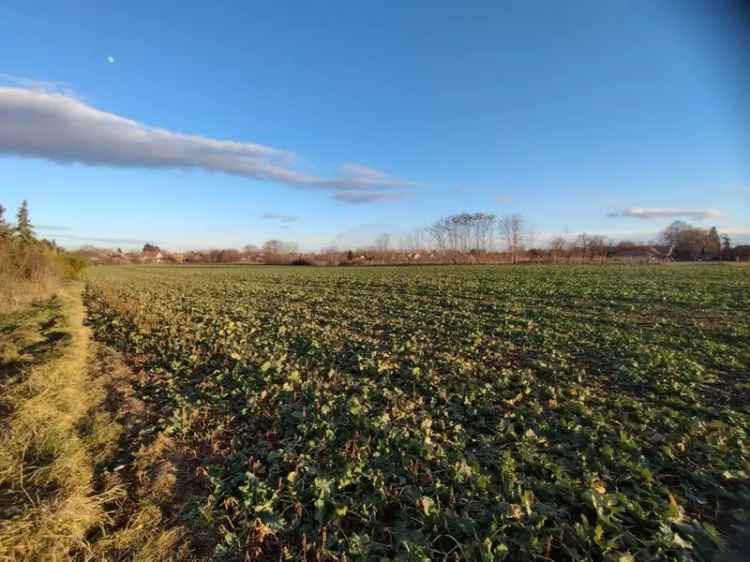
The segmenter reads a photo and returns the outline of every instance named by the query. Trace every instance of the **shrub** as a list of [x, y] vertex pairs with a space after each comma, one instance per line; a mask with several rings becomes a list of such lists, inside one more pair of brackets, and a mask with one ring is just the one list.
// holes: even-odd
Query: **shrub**
[[42, 242], [34, 241], [29, 243], [16, 240], [0, 241], [0, 313], [4, 313], [49, 295], [64, 281], [78, 279], [87, 264], [81, 257], [70, 254]]

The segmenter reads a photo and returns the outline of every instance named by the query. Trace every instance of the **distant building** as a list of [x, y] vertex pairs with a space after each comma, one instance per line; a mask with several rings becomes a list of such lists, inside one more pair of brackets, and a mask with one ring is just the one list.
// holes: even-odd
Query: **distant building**
[[649, 246], [632, 246], [614, 250], [609, 254], [609, 258], [630, 263], [657, 263], [671, 261], [671, 248], [665, 250]]
[[107, 259], [110, 263], [117, 264], [126, 264], [130, 261], [126, 255], [120, 250], [107, 253]]
[[730, 250], [730, 255], [737, 261], [750, 261], [750, 245], [738, 245]]
[[145, 250], [142, 255], [142, 263], [151, 264], [161, 264], [164, 260], [164, 256], [161, 251], [157, 250]]

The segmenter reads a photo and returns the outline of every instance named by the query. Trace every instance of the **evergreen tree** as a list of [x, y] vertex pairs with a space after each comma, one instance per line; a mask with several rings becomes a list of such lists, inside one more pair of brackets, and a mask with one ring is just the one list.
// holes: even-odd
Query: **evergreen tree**
[[33, 225], [31, 224], [29, 219], [28, 204], [26, 200], [23, 200], [18, 210], [17, 215], [16, 231], [19, 240], [23, 243], [31, 243], [34, 239]]
[[704, 249], [704, 254], [711, 256], [719, 254], [721, 250], [721, 242], [717, 231], [715, 227], [712, 227], [708, 233], [705, 244]]
[[0, 204], [0, 240], [5, 240], [10, 239], [11, 235], [11, 229], [9, 225], [6, 221], [4, 216], [6, 209]]
[[721, 234], [721, 259], [726, 259], [732, 252], [732, 242], [727, 234]]

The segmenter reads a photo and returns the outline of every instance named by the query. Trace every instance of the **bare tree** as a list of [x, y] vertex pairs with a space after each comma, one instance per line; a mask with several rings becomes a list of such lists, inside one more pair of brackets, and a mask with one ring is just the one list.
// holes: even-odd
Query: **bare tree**
[[425, 233], [425, 229], [419, 228], [411, 231], [405, 234], [400, 238], [399, 243], [400, 249], [403, 251], [422, 251], [425, 246], [425, 241], [426, 237]]
[[576, 239], [575, 245], [575, 249], [580, 253], [581, 261], [585, 261], [589, 251], [589, 246], [591, 238], [587, 233], [580, 233]]
[[375, 247], [378, 251], [383, 252], [388, 252], [390, 244], [390, 234], [384, 233], [376, 238], [375, 243]]
[[293, 242], [287, 242], [275, 239], [273, 239], [265, 242], [262, 248], [263, 252], [271, 255], [296, 253], [298, 250], [297, 244]]
[[497, 218], [494, 214], [482, 213], [476, 213], [472, 216], [471, 221], [474, 233], [474, 249], [486, 252], [490, 251], [494, 246]]
[[426, 234], [422, 238], [429, 236], [432, 240], [434, 247], [440, 251], [449, 251], [459, 254], [482, 252], [490, 251], [494, 246], [497, 217], [493, 214], [477, 212], [479, 213], [461, 213], [442, 218], [437, 221], [426, 230]]
[[523, 234], [524, 222], [522, 218], [519, 214], [513, 214], [502, 217], [498, 223], [501, 236], [505, 242], [509, 253], [511, 257], [512, 263], [517, 263], [518, 255], [523, 248], [524, 240]]
[[216, 258], [216, 262], [221, 263], [234, 263], [239, 262], [241, 258], [241, 254], [238, 250], [234, 249], [220, 249]]
[[448, 232], [450, 228], [448, 218], [444, 218], [437, 221], [427, 229], [427, 231], [433, 242], [435, 249], [442, 252], [448, 249]]
[[414, 243], [413, 248], [416, 251], [421, 251], [425, 249], [427, 244], [426, 240], [428, 236], [425, 228], [417, 228], [412, 231], [412, 235]]
[[553, 262], [553, 263], [557, 263], [560, 258], [565, 254], [568, 245], [566, 239], [562, 236], [556, 236], [550, 241], [549, 246], [550, 252]]
[[595, 235], [590, 238], [588, 244], [588, 250], [592, 259], [597, 258], [603, 262], [606, 260], [609, 246], [608, 240], [604, 236]]
[[282, 253], [283, 242], [280, 240], [273, 239], [265, 242], [263, 245], [262, 249], [265, 254], [276, 255]]

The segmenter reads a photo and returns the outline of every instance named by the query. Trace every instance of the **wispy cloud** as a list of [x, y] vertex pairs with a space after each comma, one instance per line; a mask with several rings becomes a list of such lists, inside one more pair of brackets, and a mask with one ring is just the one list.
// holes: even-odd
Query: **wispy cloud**
[[719, 211], [711, 209], [702, 209], [698, 210], [694, 209], [656, 208], [643, 208], [634, 207], [630, 208], [612, 211], [605, 215], [610, 218], [635, 218], [645, 220], [671, 218], [684, 218], [696, 220], [703, 220], [711, 218], [717, 218], [722, 215]]
[[154, 244], [158, 244], [158, 241], [150, 240], [144, 240], [125, 238], [106, 238], [69, 235], [58, 235], [54, 237], [60, 239], [93, 243], [117, 244], [128, 245], [142, 245], [147, 243]]
[[382, 196], [391, 190], [418, 187], [419, 183], [397, 178], [358, 164], [340, 165], [338, 176], [325, 177], [300, 171], [292, 167], [296, 156], [290, 151], [258, 144], [214, 139], [157, 128], [96, 109], [69, 95], [27, 84], [22, 87], [0, 87], [0, 154], [41, 158], [61, 162], [100, 166], [185, 169], [196, 168], [230, 174], [297, 187], [332, 191], [337, 200], [355, 203], [361, 203], [388, 199]]
[[364, 191], [341, 191], [335, 194], [334, 198], [340, 201], [352, 204], [364, 204], [378, 202], [394, 202], [402, 200], [404, 198], [404, 194], [399, 192], [386, 192]]
[[66, 226], [46, 225], [34, 225], [34, 228], [39, 231], [62, 232], [71, 230], [71, 228]]
[[277, 221], [285, 224], [289, 224], [299, 222], [300, 218], [295, 216], [277, 213], [266, 213], [260, 216], [262, 219], [272, 221]]

